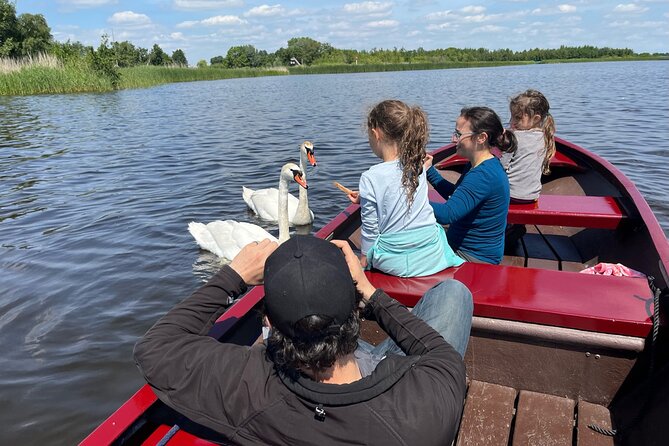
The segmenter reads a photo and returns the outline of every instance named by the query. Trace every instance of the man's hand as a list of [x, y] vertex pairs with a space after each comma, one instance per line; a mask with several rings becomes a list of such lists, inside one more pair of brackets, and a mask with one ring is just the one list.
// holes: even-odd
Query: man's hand
[[229, 265], [244, 281], [248, 285], [260, 285], [263, 281], [264, 268], [267, 257], [279, 246], [276, 242], [273, 242], [268, 239], [265, 239], [260, 242], [254, 242], [244, 246], [240, 252], [234, 258]]
[[347, 194], [348, 199], [353, 203], [355, 204], [359, 204], [360, 203], [360, 199], [359, 192], [357, 191], [351, 191], [351, 193], [349, 194]]
[[370, 283], [365, 274], [359, 260], [347, 242], [340, 240], [331, 240], [332, 243], [342, 250], [349, 269], [350, 273], [358, 291], [363, 297], [365, 301], [369, 299], [376, 290], [372, 284]]

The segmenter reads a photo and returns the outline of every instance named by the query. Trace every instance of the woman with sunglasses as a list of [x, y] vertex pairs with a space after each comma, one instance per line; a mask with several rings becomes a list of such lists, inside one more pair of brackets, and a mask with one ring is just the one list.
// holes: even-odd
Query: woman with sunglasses
[[441, 224], [448, 224], [447, 238], [450, 245], [459, 256], [470, 262], [500, 264], [504, 249], [504, 237], [510, 197], [508, 178], [499, 160], [491, 151], [494, 146], [503, 152], [511, 153], [516, 150], [517, 142], [513, 132], [504, 128], [498, 115], [488, 107], [462, 108], [451, 141], [457, 144], [457, 154], [465, 158], [469, 161], [457, 182], [453, 184], [441, 176], [432, 165], [432, 157], [428, 155], [424, 166], [427, 170], [427, 178], [438, 193], [446, 199], [446, 203], [430, 203], [433, 207], [436, 219]]

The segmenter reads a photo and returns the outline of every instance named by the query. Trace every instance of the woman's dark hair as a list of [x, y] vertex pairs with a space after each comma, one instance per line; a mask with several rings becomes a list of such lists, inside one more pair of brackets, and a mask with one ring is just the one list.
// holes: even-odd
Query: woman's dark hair
[[299, 374], [301, 369], [306, 369], [316, 377], [335, 364], [336, 360], [354, 352], [357, 346], [360, 330], [360, 320], [357, 311], [353, 311], [348, 320], [340, 326], [332, 325], [333, 321], [332, 317], [315, 315], [305, 317], [293, 325], [296, 333], [295, 338], [290, 338], [273, 327], [267, 340], [267, 347], [266, 351], [269, 358], [275, 365], [277, 369], [294, 378]]
[[476, 134], [486, 133], [488, 137], [488, 144], [495, 147], [504, 152], [513, 153], [517, 148], [517, 141], [513, 132], [504, 128], [498, 115], [491, 108], [485, 107], [470, 107], [462, 109], [460, 115], [467, 120], [470, 124], [472, 131]]
[[369, 129], [375, 128], [380, 129], [387, 138], [397, 143], [400, 167], [402, 171], [402, 185], [405, 191], [409, 206], [413, 203], [414, 195], [419, 183], [419, 177], [422, 172], [423, 163], [426, 155], [425, 149], [429, 138], [429, 132], [427, 116], [423, 110], [417, 106], [411, 107], [399, 100], [386, 100], [376, 105], [369, 113], [367, 123]]

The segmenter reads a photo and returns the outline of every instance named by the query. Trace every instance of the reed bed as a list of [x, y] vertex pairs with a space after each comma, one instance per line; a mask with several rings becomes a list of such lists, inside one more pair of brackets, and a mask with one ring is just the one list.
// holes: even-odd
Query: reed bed
[[138, 66], [134, 67], [121, 69], [121, 88], [141, 88], [168, 83], [226, 79], [236, 78], [281, 75], [285, 75], [289, 74], [287, 69], [283, 68], [271, 69], [225, 69], [212, 67], [194, 68], [168, 67]]

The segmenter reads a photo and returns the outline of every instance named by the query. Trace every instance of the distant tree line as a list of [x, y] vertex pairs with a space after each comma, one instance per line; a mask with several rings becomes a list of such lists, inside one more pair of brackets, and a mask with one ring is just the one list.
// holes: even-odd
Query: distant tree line
[[149, 50], [145, 48], [136, 47], [128, 41], [118, 42], [109, 42], [108, 36], [103, 35], [101, 45], [96, 49], [78, 42], [69, 42], [62, 43], [53, 40], [51, 30], [42, 14], [21, 14], [17, 16], [14, 4], [8, 0], [0, 0], [0, 57], [19, 58], [31, 56], [41, 53], [53, 54], [65, 62], [71, 61], [82, 58], [87, 58], [95, 63], [96, 57], [98, 63], [102, 61], [111, 63], [114, 67], [127, 67], [139, 65], [172, 65], [187, 66], [188, 62], [184, 53], [181, 49], [175, 50], [171, 56], [164, 52], [160, 46], [156, 44]]
[[379, 64], [473, 62], [538, 61], [560, 59], [592, 59], [610, 57], [630, 57], [639, 55], [630, 49], [587, 46], [572, 47], [562, 46], [556, 49], [534, 49], [519, 51], [513, 51], [509, 49], [490, 50], [483, 48], [474, 49], [470, 48], [461, 49], [452, 47], [444, 49], [426, 50], [422, 48], [408, 50], [403, 48], [360, 50], [338, 49], [327, 43], [322, 43], [307, 37], [291, 38], [286, 48], [281, 48], [272, 53], [256, 49], [253, 45], [235, 46], [230, 48], [225, 56], [217, 56], [210, 59], [210, 65], [229, 68], [261, 67], [296, 64], [307, 65], [350, 64]]
[[[303, 65], [378, 64], [413, 64], [479, 62], [538, 61], [557, 59], [591, 59], [617, 57], [647, 56], [649, 54], [636, 54], [630, 49], [586, 46], [572, 47], [562, 46], [556, 49], [534, 49], [519, 51], [507, 49], [490, 50], [483, 48], [453, 48], [426, 50], [422, 48], [411, 50], [402, 48], [361, 50], [339, 49], [308, 37], [297, 37], [288, 40], [287, 45], [272, 53], [257, 49], [252, 45], [233, 46], [223, 55], [212, 57], [209, 62], [212, 67], [225, 68], [251, 68], [285, 66], [296, 64]], [[7, 0], [0, 0], [0, 57], [20, 58], [41, 53], [53, 54], [65, 63], [85, 63], [114, 80], [119, 76], [118, 68], [142, 65], [165, 66], [189, 66], [183, 50], [177, 48], [170, 57], [157, 43], [150, 49], [139, 47], [128, 41], [110, 42], [108, 36], [104, 35], [98, 48], [77, 42], [54, 42], [49, 25], [42, 14], [22, 14], [17, 17], [14, 3]], [[205, 67], [208, 63], [201, 59], [196, 66]]]

